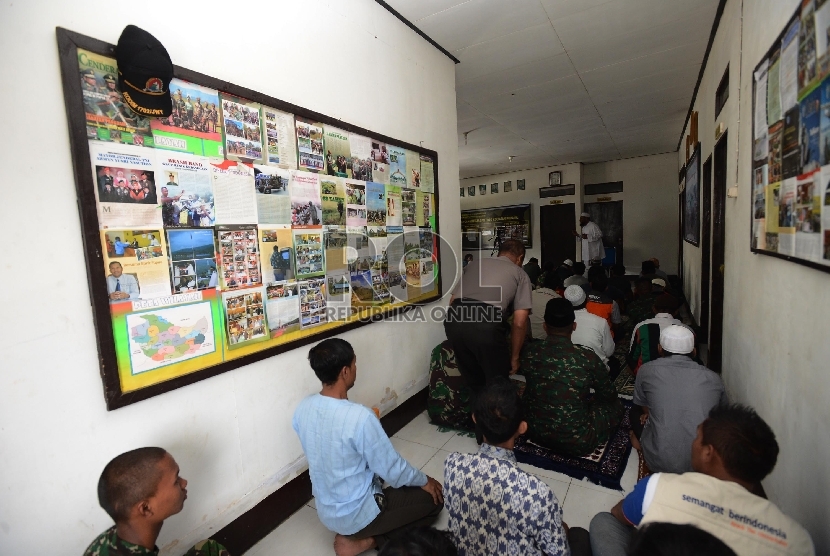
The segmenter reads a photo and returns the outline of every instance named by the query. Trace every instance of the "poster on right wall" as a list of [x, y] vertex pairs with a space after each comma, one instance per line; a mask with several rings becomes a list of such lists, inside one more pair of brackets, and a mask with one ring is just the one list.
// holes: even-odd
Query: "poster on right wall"
[[752, 251], [786, 258], [795, 262], [830, 271], [830, 50], [827, 43], [830, 30], [830, 2], [804, 1], [798, 8], [753, 72], [753, 157], [750, 190], [751, 229], [750, 244]]

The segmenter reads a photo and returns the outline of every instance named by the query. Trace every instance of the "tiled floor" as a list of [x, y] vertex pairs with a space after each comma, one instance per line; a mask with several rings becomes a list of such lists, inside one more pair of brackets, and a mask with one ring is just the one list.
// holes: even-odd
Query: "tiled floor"
[[[565, 522], [572, 526], [587, 527], [592, 517], [600, 511], [607, 511], [626, 494], [632, 490], [636, 480], [637, 466], [637, 454], [632, 450], [621, 482], [624, 492], [618, 492], [595, 485], [585, 480], [579, 481], [562, 474], [520, 463], [521, 468], [536, 475], [549, 485], [563, 506]], [[402, 456], [429, 475], [443, 482], [443, 463], [450, 452], [477, 452], [475, 439], [449, 432], [439, 432], [437, 427], [429, 423], [425, 411], [393, 436], [392, 443]], [[334, 554], [332, 546], [334, 535], [321, 524], [314, 508], [313, 499], [268, 536], [247, 552], [247, 556], [274, 556], [284, 554], [301, 554], [305, 556], [321, 556]], [[445, 509], [435, 526], [446, 530], [448, 516]], [[377, 551], [371, 550], [364, 555], [375, 555]]]

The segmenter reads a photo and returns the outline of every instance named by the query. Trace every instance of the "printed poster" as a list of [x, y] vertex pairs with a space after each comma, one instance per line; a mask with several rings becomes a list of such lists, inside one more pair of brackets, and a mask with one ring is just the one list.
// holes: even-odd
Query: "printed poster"
[[795, 255], [800, 258], [808, 260], [818, 260], [822, 259], [821, 250], [822, 245], [821, 230], [821, 185], [821, 172], [816, 170], [813, 174], [802, 176], [797, 180], [794, 204], [795, 246]]
[[799, 32], [798, 77], [799, 98], [804, 95], [807, 91], [816, 81], [817, 73], [816, 34], [814, 12], [814, 4], [813, 0], [803, 0], [801, 10], [801, 23]]
[[432, 203], [433, 195], [428, 193], [420, 192], [420, 191], [416, 193], [416, 224], [420, 227], [428, 227], [432, 224], [430, 218], [432, 215]]
[[403, 187], [420, 190], [421, 186], [421, 175], [420, 156], [417, 152], [406, 150], [406, 167], [409, 171], [406, 175], [406, 183]]
[[125, 315], [129, 339], [129, 357], [131, 374], [138, 374], [216, 352], [211, 305], [208, 301], [155, 309], [149, 311]]
[[149, 148], [94, 141], [89, 142], [91, 161], [95, 174], [96, 184], [95, 191], [97, 203], [99, 224], [103, 228], [115, 227], [124, 228], [136, 227], [145, 228], [157, 228], [162, 226], [162, 211], [158, 210], [158, 199], [154, 167], [155, 151]]
[[222, 294], [222, 303], [225, 313], [226, 330], [229, 349], [234, 349], [243, 345], [268, 339], [270, 336], [266, 320], [264, 300], [264, 288], [260, 287], [237, 292], [226, 292]]
[[342, 130], [332, 127], [326, 126], [324, 129], [324, 146], [325, 152], [326, 174], [333, 176], [338, 176], [342, 178], [351, 178], [351, 154], [349, 140], [349, 134]]
[[820, 7], [815, 10], [814, 20], [816, 44], [816, 56], [818, 72], [818, 78], [822, 79], [830, 73], [830, 52], [828, 52], [828, 40], [830, 40], [828, 33], [830, 30], [830, 7], [825, 0], [819, 2]]
[[770, 57], [770, 63], [768, 72], [767, 89], [767, 98], [766, 102], [767, 108], [767, 120], [770, 125], [782, 119], [780, 85], [780, 48], [777, 48]]
[[[420, 189], [427, 193], [434, 193], [434, 166], [432, 158], [424, 155], [420, 155], [420, 166], [421, 170], [420, 172], [421, 182]], [[507, 186], [505, 186], [505, 192], [507, 192]]]
[[400, 186], [386, 185], [386, 192], [387, 205], [386, 218], [386, 226], [402, 226], [402, 190]]
[[260, 273], [260, 256], [258, 244], [258, 238], [256, 226], [250, 225], [242, 225], [238, 226], [216, 226], [222, 272], [222, 288], [226, 290], [255, 286], [262, 283], [262, 277]]
[[372, 182], [367, 182], [366, 187], [367, 226], [386, 226], [386, 196], [385, 187], [383, 184]]
[[306, 280], [299, 283], [300, 308], [300, 325], [303, 329], [319, 325], [327, 322], [326, 299], [326, 277]]
[[318, 174], [300, 171], [292, 171], [289, 184], [289, 190], [291, 201], [291, 225], [296, 228], [311, 227], [320, 227], [322, 222], [322, 207], [320, 179]]
[[373, 177], [372, 182], [387, 184], [390, 183], [389, 178], [390, 168], [389, 170], [390, 158], [386, 144], [373, 140], [371, 142], [371, 156], [373, 163], [372, 167]]
[[797, 178], [787, 178], [782, 181], [779, 194], [778, 217], [778, 252], [787, 255], [795, 255], [795, 200], [797, 184]]
[[765, 220], [765, 226], [766, 232], [765, 236], [766, 249], [774, 252], [778, 251], [779, 214], [780, 194], [780, 182], [767, 185]]
[[325, 167], [325, 163], [323, 153], [323, 128], [296, 118], [295, 120], [297, 137], [298, 155], [299, 160], [298, 165], [298, 169], [316, 172], [322, 172]]
[[798, 80], [797, 74], [799, 57], [798, 40], [798, 36], [800, 28], [800, 21], [796, 15], [791, 22], [782, 40], [779, 75], [780, 80], [779, 87], [781, 98], [781, 112], [786, 112], [797, 106]]
[[324, 242], [326, 271], [327, 275], [347, 269], [347, 234], [345, 226], [324, 226]]
[[780, 182], [782, 178], [782, 151], [783, 121], [779, 121], [772, 125], [769, 129], [768, 143], [769, 147], [769, 156], [768, 160], [769, 168], [769, 175], [768, 182], [771, 184]]
[[346, 208], [347, 212], [346, 225], [352, 227], [361, 227], [366, 226], [367, 222], [366, 207], [366, 183], [354, 180], [346, 180]]
[[766, 103], [767, 95], [768, 67], [769, 63], [767, 60], [759, 69], [755, 71], [755, 79], [754, 124], [755, 140], [761, 139], [766, 133], [768, 127], [767, 122], [767, 110]]
[[216, 224], [257, 224], [257, 203], [255, 191], [255, 174], [253, 166], [245, 163], [227, 160], [217, 164], [211, 163], [213, 189], [215, 197], [214, 219]]
[[171, 295], [171, 286], [166, 242], [163, 230], [157, 229], [127, 229], [119, 230], [109, 229], [101, 231], [104, 259], [104, 266], [107, 277], [107, 293], [111, 303]]
[[819, 139], [820, 161], [822, 166], [830, 163], [830, 80], [826, 80], [819, 86], [821, 107], [820, 110], [820, 128]]
[[416, 191], [404, 189], [401, 193], [402, 221], [402, 226], [417, 226], [416, 217], [416, 209], [417, 205], [416, 196]]
[[293, 230], [294, 236], [295, 261], [296, 277], [301, 280], [324, 275], [325, 271], [323, 247], [323, 230], [319, 229], [313, 229]]
[[320, 175], [322, 211], [322, 224], [328, 226], [345, 226], [347, 214], [346, 211], [346, 190], [344, 178], [335, 176]]
[[161, 182], [160, 199], [162, 218], [165, 228], [178, 227], [212, 227], [215, 223], [215, 212], [213, 188], [211, 178], [211, 166], [207, 158], [183, 153], [174, 153], [163, 151], [157, 151], [157, 166]]
[[819, 193], [821, 197], [822, 209], [821, 214], [822, 232], [822, 261], [826, 264], [830, 264], [830, 166], [822, 166], [819, 180]]
[[166, 118], [153, 118], [150, 123], [155, 147], [200, 156], [223, 158], [222, 132], [219, 114], [219, 93], [215, 90], [175, 78], [169, 83], [172, 100], [172, 114]]
[[290, 226], [285, 225], [279, 226], [262, 225], [258, 226], [260, 251], [262, 258], [262, 267], [263, 281], [267, 283], [278, 283], [295, 279], [294, 265], [293, 236]]
[[294, 131], [295, 127], [293, 115], [263, 105], [261, 111], [262, 115], [263, 135], [265, 142], [266, 162], [270, 165], [278, 165], [284, 168], [291, 169], [297, 169], [297, 153], [294, 141]]
[[257, 216], [259, 224], [282, 224], [289, 225], [291, 221], [291, 206], [289, 190], [290, 176], [290, 170], [280, 167], [260, 165], [254, 165]]
[[352, 178], [356, 180], [369, 181], [373, 181], [373, 174], [372, 143], [370, 138], [354, 134], [349, 134], [349, 139], [351, 155]]
[[387, 238], [387, 256], [389, 273], [388, 280], [388, 287], [391, 297], [391, 302], [394, 303], [407, 301], [408, 297], [406, 283], [404, 275], [406, 270], [405, 261], [405, 248], [403, 228], [389, 228]]
[[350, 273], [345, 268], [334, 273], [327, 273], [326, 278], [326, 303], [329, 315], [334, 315], [334, 320], [343, 320], [349, 316], [353, 311], [351, 304], [352, 293], [351, 292]]
[[800, 164], [802, 173], [810, 173], [818, 169], [820, 165], [820, 123], [821, 89], [817, 87], [800, 102], [800, 130], [801, 136], [799, 141], [801, 154]]
[[132, 145], [150, 147], [154, 146], [149, 119], [133, 112], [123, 101], [118, 84], [118, 72], [115, 59], [99, 55], [79, 48], [77, 52], [81, 85], [86, 121], [87, 139]]
[[799, 140], [801, 136], [799, 123], [800, 115], [799, 105], [797, 105], [785, 113], [782, 140], [782, 171], [784, 179], [797, 177], [801, 172], [801, 166], [802, 154]]
[[272, 338], [278, 338], [286, 334], [300, 330], [300, 320], [299, 287], [296, 281], [276, 284], [270, 284], [266, 286], [266, 310], [267, 322]]
[[407, 159], [406, 150], [398, 147], [387, 145], [389, 157], [389, 184], [403, 187], [407, 187]]
[[178, 294], [210, 289], [215, 289], [218, 285], [218, 276], [214, 238], [214, 233], [212, 229], [189, 228], [191, 229], [173, 229], [167, 230], [168, 242], [170, 253], [170, 273], [173, 293]]
[[263, 162], [263, 150], [261, 134], [260, 111], [260, 104], [241, 99], [222, 93], [220, 97], [222, 109], [221, 114], [225, 145], [225, 159], [244, 162]]

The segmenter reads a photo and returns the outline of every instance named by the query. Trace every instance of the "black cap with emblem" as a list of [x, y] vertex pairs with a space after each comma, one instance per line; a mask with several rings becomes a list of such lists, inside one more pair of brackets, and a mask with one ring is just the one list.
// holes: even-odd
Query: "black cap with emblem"
[[173, 63], [168, 53], [162, 44], [148, 32], [133, 25], [128, 25], [122, 32], [115, 50], [118, 68], [118, 81], [124, 102], [137, 114], [148, 117], [167, 117], [173, 112], [169, 84], [173, 76]]

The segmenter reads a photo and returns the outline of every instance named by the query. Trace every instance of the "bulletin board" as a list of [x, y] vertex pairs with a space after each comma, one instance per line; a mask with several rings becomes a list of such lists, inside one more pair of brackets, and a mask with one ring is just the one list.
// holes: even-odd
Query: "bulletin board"
[[170, 87], [174, 113], [168, 118], [143, 119], [121, 103], [113, 45], [58, 27], [57, 37], [75, 180], [104, 394], [109, 411], [403, 312], [443, 296], [439, 271], [437, 153], [176, 65]]
[[830, 28], [830, 2], [804, 0], [753, 72], [753, 148], [751, 182], [751, 252], [777, 257], [825, 271], [830, 271], [830, 50], [828, 43]]

